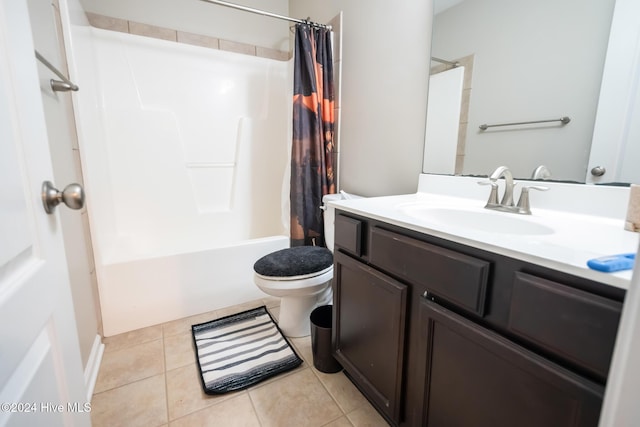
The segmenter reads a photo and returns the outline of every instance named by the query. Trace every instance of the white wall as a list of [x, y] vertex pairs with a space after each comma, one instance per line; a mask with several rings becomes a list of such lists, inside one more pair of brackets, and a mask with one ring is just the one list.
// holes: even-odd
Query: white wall
[[[102, 15], [203, 35], [286, 51], [289, 50], [289, 22], [236, 10], [198, 0], [80, 0], [86, 11]], [[236, 3], [251, 7], [266, 10], [277, 14], [288, 15], [288, 0], [243, 0]]]
[[[434, 24], [433, 56], [449, 59], [475, 54], [464, 172], [470, 174], [488, 174], [501, 164], [507, 164], [518, 177], [528, 177], [536, 166], [544, 164], [550, 168], [555, 179], [583, 181], [587, 164], [614, 1], [548, 0], [529, 2], [506, 0], [464, 1], [438, 15]], [[572, 120], [567, 126], [527, 129], [523, 126], [479, 131], [478, 125], [558, 118], [568, 115]]]
[[290, 16], [308, 16], [316, 22], [328, 22], [342, 10], [343, 22], [341, 30], [342, 48], [342, 60], [340, 138], [340, 185], [345, 191], [368, 196], [416, 192], [418, 176], [421, 170], [425, 127], [430, 42], [431, 36], [432, 0], [405, 0], [392, 2], [381, 0], [368, 1], [362, 0], [338, 1], [295, 0], [290, 2]]

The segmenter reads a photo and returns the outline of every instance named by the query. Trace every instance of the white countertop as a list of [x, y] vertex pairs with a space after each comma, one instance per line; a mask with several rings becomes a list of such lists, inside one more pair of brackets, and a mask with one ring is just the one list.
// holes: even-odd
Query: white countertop
[[[334, 201], [328, 203], [334, 207], [419, 232], [536, 264], [627, 290], [633, 270], [605, 273], [590, 269], [586, 264], [589, 259], [611, 255], [637, 252], [640, 234], [624, 230], [624, 218], [628, 196], [628, 188], [605, 188], [582, 185], [576, 190], [576, 185], [544, 183], [552, 189], [544, 193], [531, 193], [532, 215], [520, 215], [483, 209], [490, 189], [476, 185], [478, 179], [436, 176], [432, 178], [420, 176], [419, 192], [412, 194]], [[429, 217], [431, 208], [448, 209], [452, 211], [478, 212], [478, 221], [498, 224], [502, 219], [507, 224], [512, 220], [543, 228], [549, 227], [554, 231], [549, 234], [511, 234], [500, 226], [483, 229], [482, 223], [468, 224]], [[558, 200], [567, 205], [567, 210], [552, 209]], [[576, 206], [582, 206], [588, 213], [576, 213]], [[443, 194], [442, 186], [451, 188], [450, 194]], [[416, 216], [411, 212], [422, 210], [427, 213]], [[431, 192], [435, 184], [438, 192]], [[553, 193], [545, 198], [541, 194]], [[593, 205], [593, 209], [584, 206]]]

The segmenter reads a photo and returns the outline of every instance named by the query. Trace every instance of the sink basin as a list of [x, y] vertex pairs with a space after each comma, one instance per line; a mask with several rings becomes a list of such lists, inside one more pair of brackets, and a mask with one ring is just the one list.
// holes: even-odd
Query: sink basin
[[406, 205], [397, 207], [402, 213], [422, 221], [443, 226], [470, 229], [483, 232], [516, 235], [545, 235], [555, 233], [551, 227], [529, 220], [524, 217], [509, 213], [494, 211], [481, 208], [431, 207], [420, 205]]

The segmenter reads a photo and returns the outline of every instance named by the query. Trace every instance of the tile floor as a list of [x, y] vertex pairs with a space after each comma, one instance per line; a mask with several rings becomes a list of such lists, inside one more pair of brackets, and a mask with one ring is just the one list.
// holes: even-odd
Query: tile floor
[[279, 301], [273, 297], [260, 300], [138, 330], [105, 339], [105, 350], [92, 401], [92, 423], [94, 427], [109, 426], [143, 427], [268, 426], [282, 427], [345, 426], [387, 426], [387, 424], [343, 373], [327, 374], [318, 371], [313, 367], [310, 337], [289, 339], [304, 362], [300, 367], [244, 390], [217, 396], [203, 394], [191, 338], [191, 325], [256, 307], [266, 305], [276, 320], [279, 312]]

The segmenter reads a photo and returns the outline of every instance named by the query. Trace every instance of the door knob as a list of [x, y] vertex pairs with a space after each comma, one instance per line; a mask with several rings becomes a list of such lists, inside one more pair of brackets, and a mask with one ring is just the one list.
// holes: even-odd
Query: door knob
[[602, 176], [606, 173], [606, 169], [604, 167], [600, 166], [596, 166], [591, 169], [591, 174], [594, 176], [598, 177]]
[[84, 205], [85, 197], [83, 188], [80, 184], [74, 183], [67, 185], [62, 192], [56, 189], [50, 181], [45, 181], [42, 185], [42, 199], [44, 208], [47, 214], [52, 214], [56, 206], [61, 202], [62, 202], [68, 207], [75, 210], [81, 209]]

